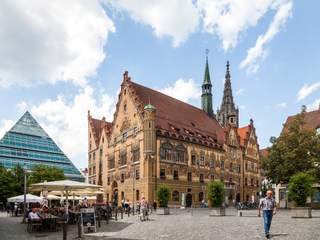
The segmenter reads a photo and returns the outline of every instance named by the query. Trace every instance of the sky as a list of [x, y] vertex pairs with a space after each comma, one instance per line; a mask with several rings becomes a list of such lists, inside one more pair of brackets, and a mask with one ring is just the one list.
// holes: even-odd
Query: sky
[[87, 166], [87, 115], [89, 109], [94, 118], [105, 116], [107, 120], [112, 121], [117, 96], [119, 92], [123, 72], [127, 69], [133, 81], [160, 91], [196, 106], [200, 107], [201, 86], [203, 79], [206, 54], [206, 49], [210, 49], [208, 56], [213, 92], [214, 112], [220, 105], [222, 99], [226, 60], [230, 60], [233, 93], [235, 102], [240, 112], [240, 127], [249, 124], [250, 117], [254, 120], [260, 148], [268, 147], [270, 136], [278, 136], [287, 117], [300, 111], [302, 105], [306, 105], [309, 111], [318, 109], [320, 102], [320, 32], [318, 25], [320, 18], [318, 12], [320, 1], [312, 0], [303, 1], [293, 0], [135, 0], [57, 0], [53, 1], [31, 0], [1, 0], [0, 8], [0, 138], [7, 132], [26, 110], [30, 112], [79, 169]]

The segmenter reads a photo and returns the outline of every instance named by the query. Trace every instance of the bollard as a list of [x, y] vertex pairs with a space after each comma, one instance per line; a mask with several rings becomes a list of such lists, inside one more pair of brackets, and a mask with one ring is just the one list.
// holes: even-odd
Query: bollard
[[67, 224], [66, 221], [63, 225], [63, 240], [67, 240]]
[[135, 210], [133, 205], [132, 210], [132, 214], [134, 217]]
[[121, 208], [121, 219], [123, 219], [123, 208]]
[[109, 212], [107, 212], [106, 220], [106, 224], [110, 223], [109, 222]]
[[82, 232], [80, 219], [78, 219], [78, 237], [80, 240], [82, 236]]
[[117, 221], [118, 214], [117, 207], [115, 210], [115, 220]]
[[127, 213], [128, 215], [128, 217], [130, 217], [130, 213], [131, 209], [128, 209]]

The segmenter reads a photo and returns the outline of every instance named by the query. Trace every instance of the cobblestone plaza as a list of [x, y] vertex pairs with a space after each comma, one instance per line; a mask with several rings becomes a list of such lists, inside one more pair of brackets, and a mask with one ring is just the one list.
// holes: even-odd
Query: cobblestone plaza
[[[116, 222], [112, 220], [108, 225], [104, 220], [96, 233], [84, 236], [84, 239], [94, 240], [101, 239], [145, 239], [160, 240], [171, 239], [178, 240], [195, 239], [240, 240], [247, 240], [264, 239], [262, 222], [262, 218], [256, 217], [256, 211], [251, 211], [245, 214], [247, 216], [237, 217], [235, 209], [228, 209], [226, 217], [209, 217], [209, 209], [179, 210], [171, 209], [171, 215], [166, 216], [153, 214], [150, 217], [150, 221], [140, 222], [137, 215], [128, 217], [124, 215], [124, 219], [120, 219]], [[292, 219], [289, 210], [279, 210], [278, 214], [274, 218], [271, 228], [272, 239], [279, 240], [315, 240], [320, 239], [320, 210], [313, 210], [313, 218], [309, 219]], [[0, 224], [1, 240], [9, 240], [17, 239], [21, 240], [28, 239], [48, 239], [53, 240], [62, 238], [62, 232], [29, 234], [25, 230], [25, 226], [20, 224], [21, 218], [5, 217], [1, 217]], [[69, 226], [68, 239], [75, 239], [77, 235], [77, 231], [76, 226]]]

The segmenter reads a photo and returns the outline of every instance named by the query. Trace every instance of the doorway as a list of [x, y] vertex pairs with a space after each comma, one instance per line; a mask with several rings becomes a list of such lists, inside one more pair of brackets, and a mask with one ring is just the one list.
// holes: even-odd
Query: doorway
[[191, 207], [192, 205], [192, 194], [188, 193], [186, 196], [186, 207]]

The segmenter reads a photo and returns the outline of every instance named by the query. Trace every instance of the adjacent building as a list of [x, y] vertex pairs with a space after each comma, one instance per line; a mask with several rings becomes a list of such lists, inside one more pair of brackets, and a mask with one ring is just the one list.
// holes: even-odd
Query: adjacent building
[[65, 176], [70, 179], [78, 181], [84, 181], [84, 178], [80, 172], [50, 137], [37, 122], [28, 111], [27, 111], [9, 131], [4, 136], [0, 141], [0, 165], [8, 169], [14, 168], [18, 164], [30, 171], [32, 171], [33, 167], [40, 164], [57, 167], [63, 169]]
[[206, 60], [201, 100], [202, 110], [196, 107], [134, 82], [129, 76], [128, 72], [124, 73], [115, 113], [112, 122], [107, 122], [104, 118], [100, 120], [92, 117], [88, 111], [88, 160], [89, 182], [104, 185], [106, 201], [112, 201], [115, 191], [118, 191], [119, 201], [124, 198], [132, 202], [139, 200], [143, 195], [151, 202], [156, 200], [156, 192], [158, 187], [163, 184], [169, 186], [171, 193], [169, 205], [180, 205], [183, 198], [186, 206], [197, 205], [207, 197], [206, 187], [208, 182], [212, 180], [220, 180], [225, 183], [226, 195], [226, 202], [243, 201], [257, 201], [260, 189], [260, 166], [259, 147], [254, 125], [252, 119], [247, 126], [239, 128], [239, 112], [234, 103], [232, 94], [230, 66], [227, 62], [226, 78], [222, 104], [216, 115], [213, 110], [212, 91], [208, 60]]
[[[308, 112], [304, 106], [303, 107], [303, 127], [310, 130], [315, 130], [317, 134], [320, 134], [320, 106], [319, 104], [319, 108], [315, 110], [311, 111]], [[294, 203], [290, 201], [289, 202], [288, 193], [288, 189], [287, 184], [273, 184], [273, 188], [275, 193], [275, 200], [279, 207], [284, 208], [290, 207]], [[311, 206], [319, 208], [320, 204], [320, 184], [318, 183], [314, 186], [315, 190], [313, 194], [313, 198], [309, 200], [312, 201]], [[286, 122], [282, 125], [284, 126], [281, 132], [285, 131], [287, 126], [295, 119], [297, 115], [293, 115], [288, 117], [287, 116]], [[266, 157], [267, 157], [269, 153], [269, 149], [265, 148], [260, 150], [260, 154], [261, 158]]]

